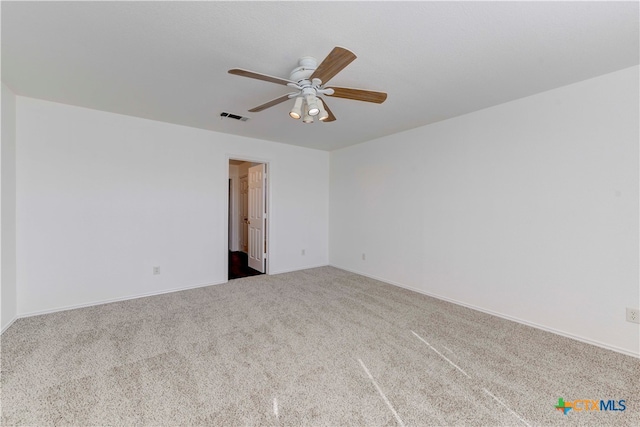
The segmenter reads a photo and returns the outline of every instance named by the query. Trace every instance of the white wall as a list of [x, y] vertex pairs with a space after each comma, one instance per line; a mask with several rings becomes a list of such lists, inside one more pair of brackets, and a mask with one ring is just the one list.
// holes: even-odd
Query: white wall
[[634, 67], [452, 119], [337, 151], [331, 153], [330, 218], [330, 264], [426, 293], [639, 356], [639, 325], [625, 321], [625, 307], [639, 307], [638, 270], [639, 138], [638, 67]]
[[0, 324], [0, 328], [3, 332], [16, 318], [17, 308], [16, 272], [16, 128], [16, 97], [8, 87], [2, 84], [1, 91], [1, 122], [2, 126], [1, 139], [1, 209], [0, 233], [1, 249]]
[[[228, 157], [269, 162], [271, 175], [271, 212], [270, 274], [328, 264], [328, 186], [329, 154], [325, 152], [224, 134], [21, 97], [17, 97], [17, 240], [18, 314], [22, 315], [226, 281], [228, 168]], [[161, 266], [161, 275], [152, 275], [152, 266]], [[306, 256], [300, 256], [300, 248], [306, 248]]]

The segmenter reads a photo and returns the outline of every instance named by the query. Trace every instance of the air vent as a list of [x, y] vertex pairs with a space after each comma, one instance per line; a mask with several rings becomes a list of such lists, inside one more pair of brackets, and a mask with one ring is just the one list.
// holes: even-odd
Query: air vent
[[242, 122], [249, 120], [249, 119], [250, 118], [241, 116], [226, 112], [223, 112], [220, 114], [221, 118], [231, 118], [237, 120], [244, 121]]

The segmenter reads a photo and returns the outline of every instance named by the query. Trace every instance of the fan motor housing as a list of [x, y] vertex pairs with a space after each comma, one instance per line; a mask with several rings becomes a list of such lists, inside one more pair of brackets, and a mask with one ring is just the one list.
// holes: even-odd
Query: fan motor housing
[[298, 64], [299, 66], [292, 70], [290, 76], [290, 80], [297, 82], [304, 80], [308, 80], [313, 73], [317, 67], [317, 60], [312, 57], [303, 57], [299, 59]]

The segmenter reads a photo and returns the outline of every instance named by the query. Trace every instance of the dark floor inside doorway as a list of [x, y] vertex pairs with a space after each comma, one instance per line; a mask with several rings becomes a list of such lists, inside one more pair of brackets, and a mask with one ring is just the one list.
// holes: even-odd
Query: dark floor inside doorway
[[245, 277], [253, 276], [263, 274], [258, 271], [253, 269], [248, 266], [248, 256], [246, 253], [238, 251], [236, 252], [229, 251], [228, 280], [235, 279]]

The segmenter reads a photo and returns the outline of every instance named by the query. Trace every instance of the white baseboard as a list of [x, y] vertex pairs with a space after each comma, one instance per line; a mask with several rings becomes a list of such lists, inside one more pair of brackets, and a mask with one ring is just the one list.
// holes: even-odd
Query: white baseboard
[[[10, 324], [3, 328], [2, 333], [17, 319], [53, 313], [63, 311], [111, 303], [152, 296], [192, 289], [209, 286], [212, 286], [227, 283], [228, 280], [218, 282], [175, 288], [158, 292], [152, 292], [121, 297], [73, 305], [58, 307], [50, 309], [21, 313], [12, 320]], [[274, 275], [303, 270], [326, 266], [329, 264], [320, 264], [322, 265], [308, 266], [287, 270], [281, 270], [274, 272], [268, 274], [270, 275]]]
[[283, 270], [279, 270], [275, 272], [270, 272], [269, 275], [275, 275], [299, 271], [316, 268], [329, 266], [330, 265], [325, 263], [325, 264], [314, 265], [310, 266], [306, 266], [298, 268]]
[[529, 326], [582, 342], [637, 358], [640, 358], [640, 353], [636, 353], [623, 348], [615, 346], [572, 334], [525, 320], [514, 317], [466, 303], [450, 298], [428, 292], [387, 279], [379, 277], [362, 272], [332, 264], [331, 266], [376, 280], [416, 292], [430, 297], [445, 301], [481, 312]]
[[219, 282], [187, 286], [185, 287], [174, 288], [157, 292], [152, 292], [104, 300], [67, 306], [44, 310], [24, 313], [20, 313], [16, 318], [16, 319], [58, 312], [87, 307], [123, 301], [159, 295], [193, 289], [227, 283], [227, 280]]
[[19, 317], [17, 316], [15, 316], [9, 323], [0, 330], [0, 335], [6, 331]]

